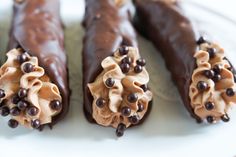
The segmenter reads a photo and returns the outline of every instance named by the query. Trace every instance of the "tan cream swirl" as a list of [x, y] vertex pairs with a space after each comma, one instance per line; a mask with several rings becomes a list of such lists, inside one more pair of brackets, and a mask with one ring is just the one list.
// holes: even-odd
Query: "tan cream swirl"
[[[60, 113], [60, 110], [53, 110], [50, 106], [50, 101], [57, 100], [61, 102], [61, 98], [59, 90], [57, 86], [51, 82], [49, 78], [45, 73], [44, 69], [38, 65], [38, 61], [37, 57], [30, 56], [26, 53], [28, 60], [21, 64], [20, 64], [16, 57], [20, 55], [24, 52], [20, 49], [13, 49], [7, 53], [7, 61], [2, 66], [0, 70], [0, 89], [4, 90], [6, 96], [2, 99], [7, 107], [11, 108], [16, 107], [16, 104], [13, 104], [12, 101], [13, 98], [19, 90], [21, 88], [27, 89], [27, 97], [23, 99], [28, 102], [31, 106], [35, 106], [38, 110], [38, 113], [34, 116], [28, 115], [26, 110], [20, 111], [20, 115], [14, 116], [11, 115], [11, 118], [16, 120], [20, 124], [25, 126], [32, 129], [31, 122], [36, 119], [39, 120], [41, 125], [51, 123], [52, 121], [52, 117]], [[34, 70], [28, 73], [23, 72], [23, 67], [28, 63], [33, 64]]]
[[[218, 121], [221, 119], [224, 121], [228, 121], [228, 117], [227, 114], [232, 105], [236, 103], [236, 95], [234, 95], [234, 92], [230, 96], [226, 94], [226, 91], [232, 89], [233, 92], [236, 89], [234, 80], [234, 76], [230, 68], [232, 68], [229, 62], [225, 58], [225, 53], [223, 49], [218, 45], [214, 43], [204, 43], [200, 45], [200, 50], [196, 53], [194, 57], [196, 58], [197, 67], [194, 71], [192, 77], [192, 82], [190, 86], [190, 91], [189, 95], [191, 100], [191, 105], [194, 110], [195, 114], [201, 118], [202, 120], [207, 119], [208, 122], [213, 123]], [[206, 77], [205, 72], [210, 70], [214, 72], [212, 69], [216, 66], [221, 68], [219, 75], [222, 78], [217, 81], [213, 78]], [[204, 91], [200, 91], [198, 87], [198, 82], [202, 81], [206, 83], [208, 87]], [[209, 51], [212, 47], [215, 52], [213, 57], [210, 58]], [[206, 107], [210, 101], [214, 106]], [[216, 76], [216, 71], [215, 74]]]
[[[141, 72], [138, 73], [134, 72], [134, 68], [136, 65], [136, 60], [140, 58], [139, 53], [137, 49], [132, 47], [128, 47], [128, 55], [120, 55], [119, 50], [114, 53], [114, 56], [110, 56], [104, 59], [101, 63], [103, 70], [93, 83], [89, 83], [88, 86], [93, 97], [94, 98], [92, 106], [93, 112], [92, 116], [98, 124], [105, 126], [111, 126], [117, 128], [120, 123], [124, 124], [127, 127], [131, 125], [130, 118], [133, 117], [138, 117], [139, 120], [143, 118], [148, 108], [148, 105], [152, 98], [152, 94], [150, 90], [145, 91], [139, 86], [146, 85], [149, 81], [149, 75], [144, 66]], [[130, 64], [130, 69], [128, 73], [123, 73], [120, 65], [122, 61], [125, 57], [129, 57], [132, 61]], [[127, 97], [132, 93], [136, 93], [138, 100], [134, 102], [128, 102]], [[131, 112], [128, 116], [124, 116], [121, 112], [121, 109], [125, 107], [131, 108]], [[105, 100], [105, 105], [102, 107], [98, 107], [96, 103], [100, 97]], [[115, 84], [111, 87], [107, 87], [106, 81], [110, 78], [114, 79]], [[143, 110], [140, 112], [138, 112], [140, 103], [143, 105]]]
[[122, 6], [129, 1], [131, 0], [114, 0], [114, 2], [117, 7], [121, 7]]

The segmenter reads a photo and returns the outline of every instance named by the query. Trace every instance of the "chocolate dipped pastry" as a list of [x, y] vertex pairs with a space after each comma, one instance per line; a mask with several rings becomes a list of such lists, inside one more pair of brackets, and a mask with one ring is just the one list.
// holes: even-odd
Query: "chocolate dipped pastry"
[[14, 11], [11, 30], [10, 33], [9, 52], [7, 52], [7, 59], [0, 69], [0, 112], [2, 116], [9, 116], [10, 118], [8, 125], [13, 128], [16, 128], [19, 124], [28, 128], [43, 129], [43, 126], [48, 124], [51, 127], [63, 118], [64, 118], [68, 110], [69, 104], [69, 90], [67, 64], [66, 55], [64, 49], [64, 40], [63, 29], [60, 18], [59, 9], [59, 0], [24, 0], [20, 1], [14, 0]]
[[149, 81], [149, 75], [146, 70], [145, 65], [146, 64], [145, 60], [141, 58], [137, 47], [136, 34], [129, 20], [129, 3], [121, 1], [109, 0], [86, 0], [86, 11], [84, 21], [85, 34], [83, 52], [83, 79], [84, 101], [84, 110], [86, 118], [91, 122], [93, 122], [103, 126], [110, 126], [116, 128], [116, 132], [117, 136], [122, 136], [125, 129], [131, 126], [140, 124], [150, 109], [152, 97], [151, 91], [147, 88], [147, 84]]
[[151, 41], [154, 45], [160, 51], [164, 58], [167, 66], [178, 89], [183, 102], [190, 113], [199, 123], [205, 120], [210, 123], [214, 123], [220, 120], [228, 123], [229, 119], [228, 113], [232, 105], [236, 103], [236, 96], [234, 91], [236, 90], [235, 81], [235, 71], [234, 69], [225, 55], [224, 49], [214, 42], [208, 41], [202, 38], [182, 11], [178, 1], [170, 0], [135, 0], [134, 2], [137, 10], [134, 20], [134, 24], [139, 32]]

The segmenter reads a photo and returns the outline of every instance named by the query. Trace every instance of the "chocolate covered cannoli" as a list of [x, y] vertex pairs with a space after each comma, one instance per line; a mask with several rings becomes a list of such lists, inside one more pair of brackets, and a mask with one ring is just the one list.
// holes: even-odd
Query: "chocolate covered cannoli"
[[145, 65], [146, 64], [145, 60], [141, 58], [137, 47], [136, 34], [129, 20], [129, 6], [127, 2], [111, 0], [86, 0], [86, 11], [84, 21], [85, 32], [83, 52], [83, 79], [84, 101], [84, 107], [85, 115], [90, 122], [93, 122], [103, 126], [110, 126], [116, 128], [116, 132], [117, 136], [122, 136], [126, 128], [132, 125], [140, 124], [150, 109], [152, 94], [146, 85], [149, 81], [149, 75], [146, 70]]
[[64, 49], [64, 40], [63, 29], [60, 17], [59, 0], [14, 0], [14, 11], [11, 29], [10, 33], [9, 52], [7, 52], [7, 61], [1, 66], [0, 73], [0, 94], [1, 106], [0, 111], [1, 115], [11, 117], [8, 123], [11, 128], [16, 128], [19, 124], [29, 128], [41, 129], [47, 124], [51, 127], [63, 118], [64, 118], [68, 110], [69, 104], [69, 94], [70, 96], [68, 80], [67, 59]]
[[139, 32], [151, 41], [152, 41], [155, 47], [160, 51], [164, 58], [167, 66], [178, 89], [184, 104], [192, 116], [199, 122], [205, 120], [210, 123], [214, 123], [220, 120], [227, 122], [229, 121], [228, 111], [236, 101], [235, 88], [235, 70], [225, 55], [224, 49], [214, 42], [208, 41], [195, 30], [197, 30], [183, 12], [179, 2], [174, 0], [134, 0], [136, 8], [136, 14], [134, 19], [134, 23]]

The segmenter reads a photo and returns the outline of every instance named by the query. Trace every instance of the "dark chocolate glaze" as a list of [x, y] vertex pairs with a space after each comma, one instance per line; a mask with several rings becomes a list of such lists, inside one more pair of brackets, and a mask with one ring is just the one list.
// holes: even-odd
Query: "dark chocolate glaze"
[[[129, 46], [137, 47], [136, 34], [129, 19], [130, 19], [129, 7], [130, 6], [126, 5], [119, 9], [112, 0], [86, 0], [86, 10], [83, 25], [85, 29], [85, 34], [83, 42], [83, 80], [84, 102], [84, 110], [86, 118], [91, 122], [95, 122], [92, 116], [92, 106], [93, 98], [87, 86], [88, 83], [92, 83], [96, 78], [102, 71], [101, 62], [107, 57], [113, 55], [114, 51], [118, 49], [122, 45]], [[148, 111], [149, 113], [151, 107], [151, 103], [149, 103], [149, 107]], [[141, 123], [148, 114], [139, 122]]]
[[191, 23], [188, 19], [182, 12], [177, 2], [172, 4], [161, 1], [141, 0], [136, 0], [134, 1], [136, 8], [136, 14], [134, 20], [134, 24], [138, 31], [147, 38], [152, 41], [155, 47], [160, 51], [164, 58], [167, 67], [172, 74], [172, 78], [176, 85], [181, 96], [183, 102], [185, 106], [192, 116], [199, 122], [202, 120], [194, 113], [190, 103], [189, 92], [189, 87], [191, 83], [191, 79], [193, 71], [196, 67], [196, 61], [194, 57], [193, 57], [197, 49], [196, 39], [197, 35], [193, 29], [193, 27]]
[[57, 85], [61, 93], [62, 97], [62, 102], [63, 106], [61, 112], [53, 118], [52, 123], [48, 125], [51, 127], [63, 118], [64, 118], [68, 111], [69, 107], [69, 96], [70, 94], [68, 78], [67, 59], [64, 49], [64, 39], [63, 26], [61, 22], [60, 15], [60, 0], [23, 0], [22, 2], [18, 2], [14, 1], [14, 9], [12, 23], [10, 33], [9, 49], [20, 47], [27, 51], [30, 55], [38, 57], [39, 65], [43, 67], [53, 83]]

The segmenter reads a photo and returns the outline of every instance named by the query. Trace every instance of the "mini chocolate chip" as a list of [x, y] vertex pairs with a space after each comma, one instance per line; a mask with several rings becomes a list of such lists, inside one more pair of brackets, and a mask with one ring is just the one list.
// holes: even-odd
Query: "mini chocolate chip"
[[34, 72], [34, 66], [30, 63], [26, 63], [23, 67], [23, 72], [28, 73], [32, 72], [33, 70]]
[[134, 115], [134, 116], [129, 117], [129, 120], [131, 124], [136, 124], [140, 121], [139, 120], [138, 116]]
[[1, 116], [5, 117], [9, 115], [10, 111], [8, 107], [6, 106], [5, 106], [1, 108], [0, 111]]
[[101, 18], [101, 14], [97, 13], [94, 18], [95, 20], [96, 18], [96, 20]]
[[221, 69], [220, 65], [216, 65], [213, 67], [213, 71], [216, 73], [214, 74], [220, 74], [221, 70]]
[[208, 117], [206, 118], [208, 123], [213, 123], [214, 121], [214, 117], [210, 116], [206, 116]]
[[119, 137], [123, 136], [124, 132], [126, 128], [125, 124], [121, 123], [117, 126], [116, 133], [117, 137]]
[[217, 74], [211, 79], [215, 82], [217, 82], [221, 80], [221, 75]]
[[207, 78], [212, 79], [213, 78], [215, 74], [213, 70], [206, 70], [205, 69], [204, 74]]
[[13, 104], [17, 104], [20, 100], [19, 96], [17, 94], [12, 97], [12, 102]]
[[140, 88], [142, 88], [145, 93], [148, 89], [147, 85], [145, 84], [141, 85]]
[[19, 124], [18, 121], [14, 120], [15, 119], [10, 119], [8, 122], [8, 126], [12, 128], [16, 128], [18, 125]]
[[2, 89], [0, 89], [0, 98], [6, 97], [5, 96], [5, 91]]
[[38, 108], [34, 106], [30, 106], [27, 111], [28, 115], [32, 116], [36, 116], [38, 113]]
[[144, 105], [140, 103], [138, 103], [138, 108], [137, 112], [142, 112], [144, 109]]
[[1, 107], [5, 106], [7, 101], [6, 99], [5, 99], [1, 101], [0, 106]]
[[231, 67], [227, 68], [229, 71], [233, 72], [233, 68]]
[[110, 88], [114, 86], [115, 82], [116, 81], [112, 78], [108, 78], [105, 82], [106, 86]]
[[208, 110], [212, 110], [214, 107], [214, 103], [210, 102], [206, 102], [205, 104], [205, 108]]
[[226, 88], [226, 95], [230, 97], [234, 96], [235, 93], [233, 89], [232, 88], [228, 88], [227, 90]]
[[16, 116], [20, 115], [20, 109], [17, 107], [12, 107], [14, 108], [10, 109], [10, 113], [12, 116]]
[[224, 122], [229, 122], [230, 119], [228, 115], [226, 114], [222, 116], [221, 115], [221, 120]]
[[195, 119], [198, 124], [199, 122], [199, 124], [203, 122], [204, 121], [200, 118], [197, 118]]
[[22, 54], [17, 56], [17, 59], [20, 64], [24, 63], [24, 62], [28, 61], [28, 58], [26, 53], [24, 53]]
[[127, 100], [131, 103], [133, 103], [137, 101], [138, 99], [138, 95], [136, 93], [132, 93], [128, 95]]
[[234, 73], [234, 81], [236, 84], [236, 75]]
[[144, 66], [146, 65], [146, 63], [145, 59], [139, 58], [141, 59], [139, 59], [136, 61], [137, 65]]
[[28, 107], [29, 103], [27, 102], [28, 101], [22, 100], [18, 102], [17, 105], [17, 106], [20, 110], [24, 110]]
[[128, 117], [131, 113], [131, 109], [128, 107], [126, 106], [121, 109], [121, 114], [124, 116]]
[[214, 57], [216, 53], [216, 49], [214, 48], [208, 48], [207, 51], [209, 54], [210, 58], [213, 58]]
[[122, 63], [124, 63], [131, 64], [132, 60], [130, 57], [126, 57], [122, 59], [121, 62]]
[[27, 89], [21, 88], [18, 92], [18, 94], [19, 98], [23, 98], [27, 96]]
[[206, 39], [202, 36], [197, 40], [196, 44], [197, 42], [197, 46], [198, 45], [202, 44], [206, 42]]
[[54, 100], [50, 102], [50, 108], [57, 111], [61, 110], [62, 106], [62, 103], [58, 100]]
[[197, 88], [199, 91], [203, 91], [207, 89], [208, 85], [207, 83], [203, 81], [199, 81], [197, 84]]
[[134, 68], [134, 72], [137, 73], [143, 72], [141, 71], [143, 70], [142, 66], [138, 65], [137, 64]]
[[36, 119], [37, 120], [32, 120], [31, 123], [32, 128], [36, 129], [40, 127], [41, 123], [40, 124], [40, 120]]
[[122, 63], [120, 66], [121, 69], [123, 73], [128, 73], [130, 69], [130, 65], [127, 63]]
[[129, 48], [127, 46], [123, 46], [119, 48], [119, 51], [120, 55], [127, 55], [129, 51]]
[[101, 98], [98, 98], [96, 102], [96, 105], [100, 108], [104, 107], [106, 103], [105, 99]]

